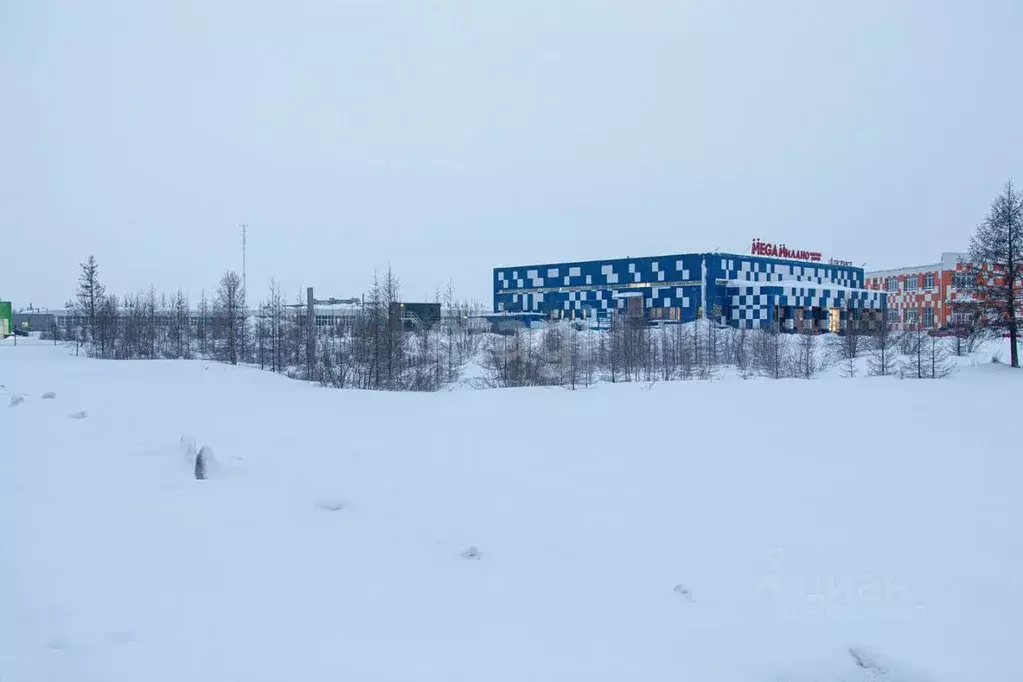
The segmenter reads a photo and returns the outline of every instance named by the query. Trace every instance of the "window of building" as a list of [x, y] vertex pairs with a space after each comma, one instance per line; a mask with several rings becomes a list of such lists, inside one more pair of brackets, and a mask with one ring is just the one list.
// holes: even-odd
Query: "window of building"
[[928, 274], [925, 278], [925, 288], [930, 289], [935, 287], [935, 274]]
[[887, 309], [887, 322], [890, 324], [897, 324], [899, 320], [899, 311], [896, 309]]
[[930, 328], [934, 326], [934, 307], [925, 307], [923, 311], [923, 327]]
[[907, 281], [907, 290], [919, 290], [919, 276], [910, 276]]
[[886, 287], [887, 291], [891, 292], [898, 291], [899, 285], [898, 279], [894, 277], [889, 277], [886, 282]]
[[957, 272], [953, 274], [953, 286], [958, 289], [964, 289], [964, 290], [972, 288], [975, 284], [977, 279], [975, 273], [967, 272]]
[[966, 310], [954, 310], [951, 316], [951, 321], [953, 325], [962, 326], [972, 326], [974, 323], [974, 315], [972, 311]]
[[914, 308], [910, 308], [905, 310], [904, 320], [906, 324], [916, 324], [918, 320], [918, 310]]

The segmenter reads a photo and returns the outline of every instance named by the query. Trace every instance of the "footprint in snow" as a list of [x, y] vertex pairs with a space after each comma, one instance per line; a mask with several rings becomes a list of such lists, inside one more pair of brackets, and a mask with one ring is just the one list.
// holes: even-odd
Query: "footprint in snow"
[[691, 593], [688, 588], [681, 584], [677, 584], [673, 589], [673, 591], [681, 596], [691, 603], [694, 601]]
[[117, 645], [127, 645], [132, 643], [134, 638], [131, 633], [125, 632], [110, 632], [106, 634], [106, 639], [109, 643]]
[[63, 638], [55, 636], [50, 638], [46, 643], [46, 647], [51, 650], [58, 651], [65, 649], [67, 645], [66, 641]]

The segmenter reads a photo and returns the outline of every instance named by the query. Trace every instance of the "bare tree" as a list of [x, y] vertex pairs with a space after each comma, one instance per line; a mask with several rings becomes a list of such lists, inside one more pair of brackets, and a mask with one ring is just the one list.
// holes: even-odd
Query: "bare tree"
[[898, 362], [897, 351], [900, 344], [901, 335], [895, 330], [893, 325], [883, 321], [868, 338], [868, 371], [871, 376], [889, 376], [895, 374], [898, 369]]
[[117, 296], [104, 294], [96, 310], [95, 331], [98, 337], [99, 350], [98, 355], [103, 358], [114, 357], [115, 341], [118, 335], [119, 317], [120, 319]]
[[195, 332], [200, 354], [205, 357], [208, 352], [212, 319], [210, 303], [205, 295], [204, 288], [201, 292], [200, 302], [196, 311], [196, 328]]
[[603, 341], [602, 355], [609, 374], [611, 383], [616, 383], [620, 381], [628, 381], [628, 374], [625, 366], [627, 323], [626, 317], [617, 310], [612, 313], [610, 327], [606, 336]]
[[246, 322], [246, 312], [243, 307], [244, 296], [240, 276], [232, 270], [228, 270], [222, 278], [217, 290], [214, 306], [214, 316], [217, 322], [222, 329], [224, 337], [221, 358], [234, 365], [238, 364], [244, 340], [244, 333], [243, 328]]
[[928, 334], [923, 324], [916, 323], [911, 325], [909, 329], [904, 332], [901, 339], [901, 351], [903, 356], [900, 368], [900, 376], [904, 377], [921, 378], [927, 377], [927, 357], [926, 353]]
[[591, 331], [587, 330], [580, 333], [579, 344], [579, 351], [581, 355], [581, 360], [580, 377], [584, 386], [589, 387], [594, 383], [596, 372], [597, 357], [596, 352], [596, 345]]
[[444, 355], [446, 363], [446, 381], [454, 381], [456, 374], [456, 366], [461, 365], [462, 361], [458, 356], [457, 339], [460, 335], [459, 325], [464, 323], [460, 312], [455, 307], [454, 288], [452, 283], [449, 279], [442, 301], [442, 326], [444, 334]]
[[400, 385], [402, 369], [405, 351], [404, 318], [401, 307], [400, 281], [394, 271], [389, 267], [382, 283], [381, 292], [384, 304], [385, 314], [385, 325], [383, 331], [383, 364], [386, 378], [385, 383], [385, 388], [394, 388]]
[[285, 307], [285, 297], [278, 283], [272, 279], [270, 285], [268, 295], [264, 305], [267, 327], [266, 331], [270, 364], [271, 371], [279, 373], [283, 371], [287, 335]]
[[730, 354], [731, 362], [735, 365], [743, 378], [749, 378], [753, 372], [753, 363], [752, 338], [754, 334], [743, 326], [738, 329], [734, 334], [729, 335]]
[[[694, 335], [694, 342], [697, 347], [697, 378], [704, 380], [709, 380], [714, 378], [719, 374], [723, 336], [721, 332], [722, 324], [712, 319], [707, 319], [697, 323], [697, 329]], [[698, 331], [703, 327], [703, 332]]]
[[829, 336], [829, 350], [840, 360], [845, 361], [853, 361], [862, 355], [864, 345], [863, 340], [866, 329], [864, 324], [854, 310], [848, 310], [848, 317], [839, 333]]
[[843, 378], [856, 378], [859, 372], [856, 359], [855, 357], [847, 357], [841, 360], [840, 373]]
[[351, 333], [345, 330], [338, 330], [333, 333], [329, 332], [324, 332], [318, 345], [321, 358], [322, 370], [320, 374], [320, 383], [337, 388], [344, 388], [350, 385], [355, 362], [355, 358]]
[[959, 357], [971, 355], [977, 350], [982, 340], [981, 328], [973, 324], [965, 324], [953, 326], [952, 333], [953, 342], [951, 351], [955, 356]]
[[191, 312], [188, 299], [184, 292], [179, 287], [171, 303], [172, 309], [171, 326], [169, 330], [169, 335], [173, 350], [174, 357], [181, 359], [191, 358], [192, 352], [192, 334], [190, 318]]
[[973, 286], [974, 299], [979, 307], [979, 322], [985, 328], [999, 335], [1007, 333], [1010, 340], [1010, 362], [1012, 367], [1019, 368], [1017, 341], [1020, 333], [1019, 316], [1023, 299], [1023, 208], [1023, 193], [1016, 191], [1010, 180], [1000, 195], [994, 199], [988, 215], [978, 228], [970, 243], [969, 258], [972, 266], [981, 270]]
[[156, 295], [155, 287], [151, 285], [149, 290], [146, 295], [143, 306], [144, 314], [144, 320], [145, 358], [154, 359], [157, 357], [157, 348], [160, 330], [157, 322], [158, 310], [158, 303]]
[[902, 347], [904, 355], [901, 368], [901, 376], [912, 378], [942, 378], [950, 374], [954, 369], [945, 340], [932, 334], [921, 324], [915, 324], [903, 334]]
[[377, 274], [374, 273], [373, 282], [366, 300], [362, 322], [357, 332], [362, 343], [358, 344], [361, 350], [360, 357], [365, 367], [365, 388], [379, 388], [383, 386], [384, 350], [386, 346], [385, 337], [387, 333], [388, 318], [387, 301]]
[[819, 346], [819, 337], [812, 325], [801, 329], [798, 335], [798, 341], [793, 359], [794, 363], [794, 376], [810, 380], [819, 374], [824, 365]]
[[694, 377], [695, 369], [695, 349], [689, 338], [697, 335], [697, 327], [691, 324], [675, 326], [672, 341], [672, 350], [677, 366], [677, 375], [684, 380], [689, 380]]
[[583, 376], [585, 372], [584, 365], [587, 359], [584, 357], [583, 336], [586, 332], [570, 328], [562, 340], [560, 355], [560, 375], [561, 385], [574, 391], [584, 382]]
[[106, 339], [99, 333], [98, 324], [99, 310], [105, 299], [105, 286], [100, 282], [98, 265], [94, 256], [90, 255], [85, 263], [80, 263], [79, 285], [74, 303], [70, 307], [81, 322], [80, 329], [80, 339], [86, 343], [100, 343], [99, 356], [106, 357]]
[[483, 362], [490, 385], [497, 387], [520, 387], [537, 385], [537, 379], [540, 374], [538, 356], [531, 352], [532, 339], [528, 329], [517, 328], [514, 332], [492, 339], [485, 349]]
[[456, 347], [459, 365], [464, 364], [468, 359], [477, 355], [482, 347], [488, 328], [486, 321], [481, 318], [484, 307], [479, 301], [465, 300], [458, 305], [459, 313], [459, 328], [460, 332]]
[[949, 351], [944, 339], [934, 336], [929, 336], [928, 339], [927, 359], [928, 363], [928, 377], [934, 379], [946, 377], [954, 371], [954, 366], [951, 360]]
[[541, 385], [566, 385], [567, 379], [563, 374], [569, 370], [569, 360], [567, 356], [566, 325], [556, 322], [546, 324], [541, 334], [540, 363], [538, 376], [534, 378], [533, 383]]

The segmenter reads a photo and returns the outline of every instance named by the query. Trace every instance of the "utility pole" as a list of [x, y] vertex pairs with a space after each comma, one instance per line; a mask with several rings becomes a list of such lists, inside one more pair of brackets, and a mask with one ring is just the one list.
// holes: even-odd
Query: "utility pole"
[[242, 269], [243, 283], [243, 292], [247, 291], [246, 286], [247, 283], [246, 278], [246, 257], [247, 235], [247, 224], [245, 223], [240, 224], [242, 235], [242, 255], [243, 265]]
[[307, 287], [306, 338], [307, 380], [310, 381], [314, 380], [316, 339], [315, 312], [315, 307], [314, 291], [313, 287]]

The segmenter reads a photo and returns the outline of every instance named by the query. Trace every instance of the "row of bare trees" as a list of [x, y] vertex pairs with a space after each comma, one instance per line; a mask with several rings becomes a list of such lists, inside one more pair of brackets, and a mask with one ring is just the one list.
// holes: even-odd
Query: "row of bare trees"
[[197, 307], [192, 308], [187, 296], [179, 289], [174, 295], [158, 294], [153, 286], [146, 292], [118, 296], [108, 293], [99, 276], [99, 266], [91, 255], [88, 260], [80, 265], [79, 287], [75, 297], [66, 305], [70, 314], [65, 324], [48, 331], [57, 339], [83, 346], [89, 354], [99, 358], [120, 359], [192, 358], [196, 355], [236, 363], [241, 359], [247, 339], [247, 316], [243, 303], [244, 297], [239, 276], [231, 270], [223, 276], [212, 301], [203, 293]]
[[374, 278], [360, 313], [345, 323], [318, 329], [315, 345], [318, 352], [307, 373], [311, 379], [330, 386], [393, 390], [433, 391], [456, 380], [462, 367], [478, 354], [487, 326], [479, 319], [483, 306], [473, 301], [456, 301], [453, 288], [449, 285], [442, 297], [438, 291], [435, 297], [441, 304], [442, 320], [434, 325], [409, 324], [394, 312], [396, 304], [401, 302], [400, 282], [389, 270], [382, 279]]
[[374, 281], [357, 312], [321, 324], [309, 321], [301, 301], [289, 305], [281, 286], [273, 280], [264, 298], [250, 310], [240, 276], [234, 271], [225, 272], [211, 300], [203, 294], [197, 306], [191, 306], [187, 296], [179, 290], [174, 296], [158, 295], [153, 287], [148, 292], [118, 297], [108, 294], [100, 279], [97, 261], [92, 256], [80, 266], [79, 290], [68, 306], [71, 313], [68, 326], [52, 330], [53, 334], [96, 357], [112, 359], [203, 358], [234, 364], [254, 364], [263, 369], [336, 387], [399, 390], [434, 390], [456, 379], [461, 367], [478, 353], [483, 337], [478, 315], [483, 307], [473, 301], [456, 301], [453, 287], [435, 295], [444, 312], [442, 322], [431, 327], [409, 325], [395, 312], [395, 304], [401, 302], [400, 282], [392, 270]]
[[490, 385], [501, 387], [536, 386], [562, 386], [574, 388], [600, 382], [641, 382], [712, 379], [731, 371], [745, 378], [813, 378], [836, 365], [842, 376], [851, 378], [860, 374], [922, 378], [942, 378], [954, 369], [953, 356], [973, 353], [982, 337], [978, 334], [953, 338], [935, 337], [922, 327], [899, 333], [889, 326], [870, 329], [852, 323], [840, 334], [821, 335], [808, 331], [795, 334], [782, 334], [778, 328], [758, 330], [736, 329], [705, 320], [698, 323], [651, 327], [640, 321], [617, 316], [607, 331], [584, 330], [569, 323], [549, 323], [537, 328], [523, 328], [489, 340], [481, 358]]

